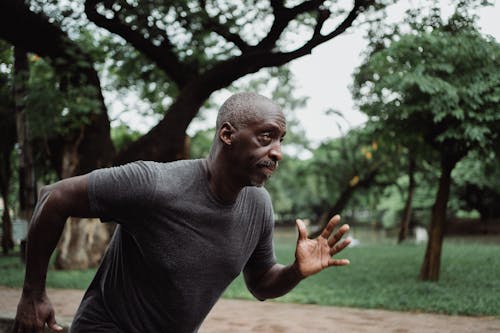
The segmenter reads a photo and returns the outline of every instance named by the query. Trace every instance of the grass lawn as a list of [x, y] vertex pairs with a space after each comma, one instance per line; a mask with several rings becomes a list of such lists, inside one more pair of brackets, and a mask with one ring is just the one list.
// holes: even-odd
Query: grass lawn
[[[490, 244], [481, 241], [467, 242], [445, 239], [441, 267], [441, 274], [439, 283], [419, 282], [417, 278], [425, 250], [425, 245], [404, 244], [400, 245], [384, 242], [362, 245], [344, 250], [342, 257], [351, 259], [351, 265], [345, 267], [331, 268], [305, 280], [291, 292], [277, 301], [288, 302], [397, 310], [404, 310], [469, 315], [489, 315], [500, 316], [500, 243]], [[86, 289], [96, 270], [75, 271], [57, 271], [51, 270], [48, 275], [47, 283], [49, 287], [62, 288], [77, 288]], [[23, 278], [23, 268], [17, 257], [0, 257], [0, 284], [13, 287], [21, 287]], [[295, 236], [289, 233], [276, 236], [276, 251], [279, 262], [292, 263], [295, 245]], [[225, 292], [223, 297], [253, 299], [244, 285], [243, 280], [240, 276]]]
[[[365, 245], [345, 249], [340, 257], [350, 259], [350, 266], [330, 268], [301, 282], [293, 291], [276, 300], [282, 302], [306, 303], [366, 308], [377, 308], [394, 310], [431, 312], [449, 314], [474, 315], [489, 315], [500, 316], [500, 244], [485, 244], [478, 242], [471, 243], [445, 239], [441, 264], [440, 279], [438, 283], [417, 281], [425, 250], [425, 245], [384, 243]], [[295, 237], [276, 236], [276, 249], [278, 260], [283, 263], [292, 263], [295, 245]], [[244, 286], [243, 278], [239, 277], [225, 292], [225, 297], [234, 298], [252, 298]]]
[[[77, 270], [71, 270], [61, 271], [50, 269], [47, 276], [47, 287], [67, 289], [86, 289], [90, 283], [97, 269]], [[19, 257], [19, 253], [5, 257], [0, 255], [0, 285], [18, 288], [22, 287], [24, 279], [24, 267], [21, 263]]]

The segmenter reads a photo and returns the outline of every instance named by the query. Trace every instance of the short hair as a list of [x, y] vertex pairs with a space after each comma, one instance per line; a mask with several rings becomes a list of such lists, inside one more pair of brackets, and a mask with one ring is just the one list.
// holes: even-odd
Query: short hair
[[244, 127], [254, 120], [259, 111], [259, 106], [269, 104], [279, 110], [280, 108], [275, 102], [268, 98], [256, 93], [247, 92], [243, 93], [238, 93], [231, 96], [226, 100], [220, 108], [217, 116], [216, 125], [217, 130], [220, 129], [223, 123], [228, 122], [237, 127]]

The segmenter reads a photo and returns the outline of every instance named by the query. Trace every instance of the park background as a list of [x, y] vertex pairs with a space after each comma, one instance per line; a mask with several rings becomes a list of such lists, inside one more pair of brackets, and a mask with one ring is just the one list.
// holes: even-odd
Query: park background
[[[342, 253], [353, 262], [349, 267], [323, 272], [309, 279], [279, 301], [481, 316], [499, 316], [500, 302], [500, 191], [500, 127], [499, 4], [482, 1], [360, 1], [350, 2], [322, 1], [148, 2], [140, 6], [134, 1], [10, 1], [0, 4], [0, 114], [1, 124], [2, 248], [0, 285], [21, 288], [24, 268], [19, 259], [27, 223], [41, 185], [97, 168], [142, 159], [165, 161], [206, 156], [213, 136], [214, 115], [221, 102], [233, 92], [244, 90], [258, 91], [281, 103], [290, 121], [280, 169], [266, 186], [273, 199], [277, 223], [275, 244], [278, 258], [283, 264], [292, 262], [296, 234], [292, 224], [297, 216], [308, 220], [311, 234], [318, 230], [328, 216], [339, 212], [350, 226], [355, 245]], [[113, 230], [97, 222], [72, 219], [53, 258], [47, 284], [57, 288], [86, 288]], [[251, 298], [240, 278], [227, 289], [224, 297]]]

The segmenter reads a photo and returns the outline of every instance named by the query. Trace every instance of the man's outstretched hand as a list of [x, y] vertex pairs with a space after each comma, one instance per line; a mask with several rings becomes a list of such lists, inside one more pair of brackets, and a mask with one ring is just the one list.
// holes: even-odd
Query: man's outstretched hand
[[29, 293], [24, 293], [24, 291], [19, 303], [12, 333], [43, 333], [44, 331], [45, 323], [54, 332], [60, 332], [63, 328], [56, 323], [53, 308], [45, 292]]
[[324, 269], [331, 266], [342, 266], [351, 263], [346, 259], [334, 259], [331, 257], [340, 252], [350, 244], [351, 240], [350, 238], [345, 239], [344, 241], [340, 242], [344, 234], [348, 232], [349, 228], [347, 224], [341, 226], [334, 235], [333, 232], [340, 219], [340, 215], [335, 215], [329, 222], [321, 234], [315, 239], [308, 239], [305, 223], [301, 219], [296, 220], [298, 230], [298, 234], [297, 246], [295, 256], [296, 259], [294, 265], [297, 272], [302, 278], [307, 277], [319, 272]]

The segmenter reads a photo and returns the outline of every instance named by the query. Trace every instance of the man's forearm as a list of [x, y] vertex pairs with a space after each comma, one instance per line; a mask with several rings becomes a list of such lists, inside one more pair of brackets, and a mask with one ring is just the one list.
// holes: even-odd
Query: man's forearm
[[55, 205], [54, 195], [50, 189], [43, 189], [40, 193], [40, 197], [33, 214], [28, 232], [27, 243], [26, 271], [23, 292], [28, 293], [34, 293], [43, 292], [45, 288], [46, 277], [49, 260], [52, 253], [57, 245], [63, 229], [67, 217], [59, 211]]
[[294, 264], [286, 266], [280, 264], [276, 264], [266, 272], [253, 287], [249, 288], [254, 296], [261, 300], [283, 296], [295, 287], [303, 278]]

